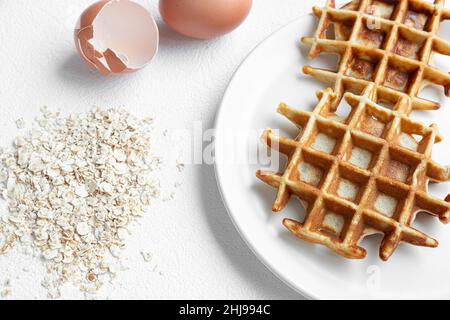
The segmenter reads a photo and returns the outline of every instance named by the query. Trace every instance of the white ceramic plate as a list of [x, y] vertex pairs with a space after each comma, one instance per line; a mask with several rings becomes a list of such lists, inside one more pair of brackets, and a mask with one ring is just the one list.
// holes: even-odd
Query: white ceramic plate
[[[275, 194], [275, 190], [259, 181], [255, 176], [255, 170], [268, 167], [251, 160], [242, 161], [242, 155], [253, 154], [256, 147], [265, 150], [257, 137], [265, 127], [280, 129], [280, 134], [295, 136], [296, 128], [287, 120], [275, 112], [278, 104], [282, 101], [296, 107], [311, 110], [316, 103], [315, 92], [325, 86], [300, 72], [301, 67], [306, 64], [327, 67], [334, 59], [321, 58], [314, 61], [307, 61], [307, 49], [299, 46], [299, 38], [303, 35], [312, 35], [317, 23], [313, 15], [307, 15], [291, 23], [271, 36], [256, 48], [242, 64], [231, 82], [217, 116], [216, 127], [216, 172], [223, 199], [231, 217], [242, 236], [262, 262], [281, 279], [307, 297], [324, 299], [409, 298], [450, 298], [450, 226], [443, 225], [433, 217], [419, 214], [415, 227], [439, 240], [440, 244], [436, 249], [417, 247], [402, 243], [388, 262], [382, 262], [377, 255], [381, 236], [368, 237], [360, 244], [368, 250], [368, 257], [364, 260], [346, 260], [334, 254], [324, 247], [303, 242], [291, 235], [280, 223], [284, 217], [299, 218], [303, 211], [297, 200], [292, 198], [290, 205], [280, 214], [270, 213]], [[437, 111], [414, 112], [412, 117], [428, 124], [436, 121], [445, 140], [434, 148], [434, 159], [442, 164], [450, 163], [450, 100], [444, 97], [441, 90], [426, 89], [421, 96], [428, 97], [441, 102], [442, 108]], [[430, 192], [443, 199], [450, 191], [449, 183], [430, 186]], [[434, 64], [444, 70], [450, 70], [450, 58], [436, 57]], [[450, 32], [444, 26], [441, 35], [448, 40]]]

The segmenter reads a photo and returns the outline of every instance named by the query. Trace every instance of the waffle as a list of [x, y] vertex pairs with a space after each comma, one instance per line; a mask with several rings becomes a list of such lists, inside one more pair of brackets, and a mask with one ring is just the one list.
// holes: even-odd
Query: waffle
[[407, 115], [412, 110], [412, 101], [408, 96], [401, 97], [392, 110], [379, 106], [369, 98], [375, 84], [368, 84], [362, 95], [347, 93], [343, 96], [350, 107], [349, 115], [340, 118], [334, 112], [333, 102], [337, 97], [331, 88], [318, 92], [319, 102], [313, 112], [295, 110], [285, 104], [279, 106], [278, 111], [296, 125], [302, 132], [294, 139], [276, 137], [269, 128], [263, 133], [263, 141], [270, 147], [286, 155], [289, 160], [285, 171], [281, 173], [258, 171], [257, 177], [278, 190], [272, 211], [279, 212], [284, 208], [292, 195], [298, 197], [306, 210], [306, 217], [302, 222], [284, 218], [283, 224], [300, 239], [324, 245], [346, 258], [360, 259], [366, 257], [366, 250], [357, 244], [366, 236], [375, 233], [385, 234], [380, 249], [380, 258], [387, 261], [401, 241], [420, 246], [436, 247], [439, 242], [412, 227], [417, 212], [424, 212], [437, 217], [444, 223], [450, 222], [450, 195], [443, 201], [430, 196], [427, 191], [428, 182], [441, 182], [450, 180], [450, 170], [431, 160], [432, 145], [442, 140], [435, 124], [427, 127], [410, 119]]
[[311, 47], [309, 58], [314, 60], [321, 52], [340, 56], [335, 70], [320, 69], [309, 66], [303, 68], [304, 72], [333, 87], [336, 94], [332, 105], [336, 108], [346, 91], [361, 94], [369, 84], [374, 84], [371, 99], [381, 105], [394, 106], [403, 95], [412, 97], [412, 109], [429, 110], [438, 109], [440, 104], [418, 97], [423, 88], [429, 85], [443, 86], [446, 95], [450, 96], [450, 75], [429, 65], [433, 53], [450, 55], [450, 43], [438, 36], [441, 22], [450, 18], [450, 10], [444, 8], [444, 0], [437, 0], [433, 3], [417, 0], [358, 0], [351, 2], [340, 9], [335, 9], [335, 0], [328, 0], [324, 8], [313, 7], [313, 12], [320, 19], [315, 36], [302, 38], [302, 42]]

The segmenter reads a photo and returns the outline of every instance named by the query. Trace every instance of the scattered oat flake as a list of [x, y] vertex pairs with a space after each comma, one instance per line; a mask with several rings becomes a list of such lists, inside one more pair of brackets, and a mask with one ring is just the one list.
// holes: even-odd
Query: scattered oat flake
[[185, 164], [179, 160], [177, 160], [176, 166], [179, 172], [185, 171], [184, 170], [185, 168]]
[[[13, 147], [0, 151], [0, 193], [8, 204], [9, 212], [0, 222], [0, 254], [6, 253], [16, 242], [23, 243], [27, 253], [43, 257], [47, 270], [47, 275], [41, 284], [47, 291], [49, 299], [61, 297], [61, 287], [69, 281], [87, 293], [95, 293], [109, 277], [123, 269], [120, 254], [125, 245], [124, 238], [130, 233], [129, 225], [144, 214], [152, 199], [160, 195], [160, 184], [155, 175], [158, 168], [146, 160], [154, 157], [151, 153], [152, 121], [139, 119], [131, 115], [123, 108], [102, 109], [98, 108], [83, 114], [72, 114], [66, 117], [43, 106], [40, 116], [33, 122], [33, 130], [15, 139]], [[18, 127], [23, 124], [18, 120]]]
[[7, 297], [12, 295], [12, 293], [11, 280], [7, 279], [4, 283], [2, 290], [0, 290], [0, 297], [3, 298], [7, 298]]
[[143, 259], [145, 262], [149, 262], [151, 261], [153, 256], [152, 253], [148, 252], [141, 251], [141, 256], [142, 254]]
[[162, 201], [165, 202], [172, 200], [175, 198], [175, 191], [174, 193], [173, 191], [168, 193], [162, 197]]
[[86, 186], [82, 185], [78, 185], [80, 186], [76, 186], [75, 190], [75, 194], [80, 197], [82, 198], [86, 198], [89, 194], [86, 188]]
[[16, 120], [16, 125], [18, 129], [22, 129], [25, 128], [25, 122], [23, 118], [20, 118]]
[[4, 288], [0, 293], [0, 296], [3, 298], [5, 298], [12, 295], [12, 289], [9, 287]]
[[77, 233], [82, 236], [83, 236], [87, 235], [90, 231], [90, 229], [89, 225], [85, 222], [81, 222], [77, 224], [76, 229]]

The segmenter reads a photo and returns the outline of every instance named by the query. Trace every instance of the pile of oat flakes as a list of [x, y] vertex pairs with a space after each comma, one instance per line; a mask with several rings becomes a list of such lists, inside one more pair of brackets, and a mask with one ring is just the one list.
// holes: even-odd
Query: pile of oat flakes
[[0, 220], [0, 254], [5, 253], [17, 242], [45, 258], [48, 274], [43, 284], [48, 290], [50, 297], [59, 297], [61, 285], [70, 281], [86, 292], [94, 292], [99, 289], [103, 282], [120, 269], [120, 251], [125, 246], [124, 239], [128, 232], [127, 226], [138, 217], [144, 215], [145, 209], [160, 192], [159, 182], [154, 176], [158, 168], [158, 158], [151, 156], [152, 119], [136, 119], [123, 108], [105, 110], [95, 109], [85, 114], [73, 114], [65, 118], [43, 107], [42, 114], [33, 124], [33, 128], [26, 135], [16, 137], [13, 148], [0, 152], [0, 193], [8, 203], [9, 213]]

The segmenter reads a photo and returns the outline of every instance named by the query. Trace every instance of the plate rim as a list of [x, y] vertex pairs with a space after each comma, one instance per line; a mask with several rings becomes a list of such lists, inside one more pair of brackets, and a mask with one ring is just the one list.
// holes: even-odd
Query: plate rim
[[[217, 153], [214, 165], [215, 176], [221, 198], [228, 214], [235, 228], [238, 232], [241, 238], [247, 246], [264, 266], [275, 276], [289, 287], [307, 299], [314, 300], [320, 299], [318, 296], [307, 290], [301, 285], [294, 283], [289, 279], [284, 276], [273, 266], [269, 260], [259, 253], [257, 248], [246, 238], [242, 229], [240, 228], [231, 211], [228, 200], [223, 187], [221, 176], [221, 171], [218, 160]], [[214, 147], [220, 139], [216, 139], [219, 135], [218, 127], [220, 122], [221, 116], [225, 109], [224, 105], [230, 93], [232, 87], [237, 80], [238, 75], [246, 63], [252, 56], [255, 52], [274, 36], [290, 26], [309, 16], [312, 16], [312, 13], [304, 13], [271, 33], [257, 44], [246, 56], [238, 66], [234, 72], [226, 88], [220, 103], [214, 122], [214, 129], [216, 129]], [[219, 148], [215, 147], [216, 152]]]

